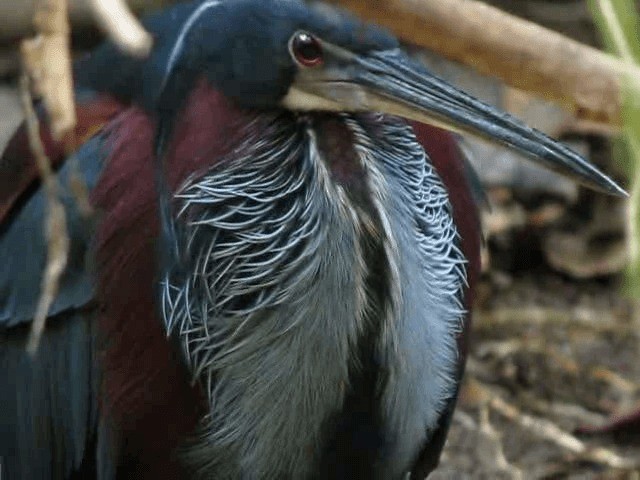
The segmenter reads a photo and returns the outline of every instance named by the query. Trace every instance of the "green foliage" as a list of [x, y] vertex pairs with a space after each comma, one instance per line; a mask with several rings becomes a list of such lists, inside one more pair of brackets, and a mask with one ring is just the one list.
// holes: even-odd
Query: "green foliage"
[[[629, 294], [636, 298], [640, 298], [640, 78], [624, 77], [623, 122], [623, 131], [626, 150], [629, 158], [628, 169], [631, 196], [628, 211], [628, 247], [630, 259], [627, 274], [627, 285]], [[627, 63], [640, 65], [640, 21], [634, 0], [588, 0], [595, 22], [609, 51], [619, 56]]]

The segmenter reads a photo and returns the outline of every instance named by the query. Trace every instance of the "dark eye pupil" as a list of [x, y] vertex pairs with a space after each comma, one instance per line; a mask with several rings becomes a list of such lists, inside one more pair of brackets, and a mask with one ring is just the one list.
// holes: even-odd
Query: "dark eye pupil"
[[307, 33], [298, 33], [293, 41], [292, 48], [297, 60], [305, 66], [311, 66], [316, 65], [322, 61], [322, 47], [316, 39]]

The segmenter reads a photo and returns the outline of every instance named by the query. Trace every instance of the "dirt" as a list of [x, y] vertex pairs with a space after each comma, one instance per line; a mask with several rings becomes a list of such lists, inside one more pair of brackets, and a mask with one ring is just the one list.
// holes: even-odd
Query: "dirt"
[[574, 432], [581, 427], [602, 425], [612, 415], [640, 406], [640, 377], [638, 323], [633, 314], [633, 305], [620, 294], [620, 285], [616, 278], [578, 282], [561, 276], [540, 266], [534, 271], [524, 271], [513, 277], [494, 271], [486, 274], [480, 287], [480, 296], [475, 311], [469, 364], [460, 401], [437, 478], [632, 478], [640, 469], [640, 431], [615, 435], [579, 435]]

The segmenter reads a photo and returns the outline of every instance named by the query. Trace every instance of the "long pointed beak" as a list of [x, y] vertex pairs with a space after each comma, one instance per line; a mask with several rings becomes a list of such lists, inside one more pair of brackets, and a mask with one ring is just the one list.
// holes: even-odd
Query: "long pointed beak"
[[513, 117], [492, 107], [454, 87], [430, 73], [422, 66], [410, 60], [398, 50], [350, 56], [348, 66], [343, 63], [339, 69], [328, 69], [317, 79], [308, 78], [312, 94], [339, 105], [346, 110], [357, 111], [367, 110], [397, 115], [424, 123], [428, 123], [450, 130], [473, 134], [514, 149], [552, 170], [569, 177], [591, 188], [618, 196], [627, 196], [626, 192], [611, 179], [565, 145], [530, 127]]

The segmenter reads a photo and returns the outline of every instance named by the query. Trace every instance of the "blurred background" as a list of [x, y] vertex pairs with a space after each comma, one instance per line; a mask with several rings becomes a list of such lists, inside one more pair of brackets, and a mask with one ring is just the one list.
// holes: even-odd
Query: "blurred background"
[[[640, 324], [636, 303], [626, 293], [624, 274], [628, 259], [625, 243], [626, 201], [594, 193], [523, 161], [512, 161], [515, 154], [470, 138], [463, 143], [486, 189], [489, 207], [483, 211], [485, 249], [481, 287], [476, 302], [470, 356], [464, 389], [440, 469], [433, 478], [607, 478], [639, 478], [640, 442], [640, 420], [634, 417], [612, 425], [609, 418], [640, 408]], [[469, 92], [524, 119], [529, 124], [569, 144], [624, 185], [629, 158], [613, 131], [577, 119], [566, 110], [426, 53], [427, 61], [434, 69]], [[486, 2], [600, 49], [603, 45], [586, 0], [494, 0]], [[590, 428], [605, 425], [605, 432]]]
[[[484, 235], [483, 276], [477, 298], [466, 379], [440, 470], [432, 478], [640, 478], [640, 416], [611, 427], [610, 418], [640, 408], [640, 320], [636, 303], [625, 293], [623, 275], [628, 260], [625, 242], [626, 201], [590, 192], [560, 177], [513, 158], [515, 154], [469, 137], [460, 140], [486, 190], [487, 203], [483, 212]], [[424, 50], [408, 47], [436, 72], [475, 96], [510, 112], [553, 137], [564, 140], [625, 186], [626, 151], [615, 139], [614, 129], [579, 120], [562, 108], [515, 89]], [[601, 47], [600, 37], [585, 0], [493, 0], [486, 2], [557, 31], [586, 44]], [[4, 47], [0, 48], [0, 150], [22, 117], [16, 86], [19, 64], [15, 39], [31, 19], [15, 12], [15, 1], [0, 1], [0, 33]], [[92, 27], [81, 27], [73, 32], [74, 54], [79, 55], [100, 41], [101, 35]], [[82, 2], [75, 2], [74, 18], [83, 19]]]

